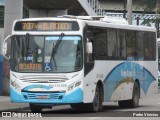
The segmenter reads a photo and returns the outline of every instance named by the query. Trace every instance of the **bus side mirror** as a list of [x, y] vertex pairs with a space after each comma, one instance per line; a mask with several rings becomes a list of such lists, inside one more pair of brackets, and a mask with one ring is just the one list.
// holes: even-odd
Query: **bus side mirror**
[[4, 39], [3, 44], [3, 55], [5, 59], [9, 60], [10, 58], [10, 50], [11, 46], [10, 48], [11, 40], [11, 35], [9, 35]]
[[86, 45], [86, 50], [88, 54], [92, 54], [93, 53], [93, 49], [92, 42], [87, 42]]

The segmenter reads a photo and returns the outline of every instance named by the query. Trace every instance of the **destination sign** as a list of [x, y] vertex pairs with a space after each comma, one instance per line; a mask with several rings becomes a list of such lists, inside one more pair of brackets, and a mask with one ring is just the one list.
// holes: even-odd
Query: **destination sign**
[[42, 69], [42, 65], [41, 64], [33, 63], [35, 64], [29, 63], [20, 63], [19, 66], [19, 70], [24, 71], [29, 71], [27, 70], [32, 71], [41, 71]]
[[16, 23], [14, 29], [16, 31], [78, 31], [79, 29], [78, 23], [75, 21], [20, 21]]

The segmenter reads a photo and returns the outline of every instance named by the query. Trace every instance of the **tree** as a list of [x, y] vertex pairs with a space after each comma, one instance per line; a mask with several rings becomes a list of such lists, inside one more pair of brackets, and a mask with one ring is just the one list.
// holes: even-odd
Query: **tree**
[[135, 4], [136, 3], [141, 6], [144, 6], [144, 13], [149, 13], [154, 11], [156, 7], [157, 1], [160, 1], [158, 0], [135, 0]]
[[156, 29], [157, 27], [157, 36], [160, 37], [160, 30], [159, 26], [160, 22], [160, 0], [135, 0], [136, 3], [142, 6], [144, 6], [144, 13], [149, 13], [153, 12], [157, 15], [156, 19], [145, 19], [142, 23], [143, 25], [147, 25], [150, 26], [152, 22], [153, 24], [154, 22]]

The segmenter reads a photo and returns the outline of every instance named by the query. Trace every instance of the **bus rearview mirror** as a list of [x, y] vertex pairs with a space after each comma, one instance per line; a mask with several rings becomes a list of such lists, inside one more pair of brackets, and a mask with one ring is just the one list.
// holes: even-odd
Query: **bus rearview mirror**
[[87, 42], [86, 47], [86, 49], [88, 54], [92, 54], [93, 50], [93, 47], [91, 42]]
[[11, 41], [10, 37], [11, 39], [11, 35], [9, 35], [4, 39], [3, 44], [3, 55], [5, 59], [9, 60], [10, 58], [10, 48], [12, 47], [9, 47], [11, 42], [10, 39]]

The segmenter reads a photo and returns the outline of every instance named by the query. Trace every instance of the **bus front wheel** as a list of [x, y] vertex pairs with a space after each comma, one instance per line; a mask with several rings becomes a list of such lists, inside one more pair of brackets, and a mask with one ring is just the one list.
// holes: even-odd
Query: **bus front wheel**
[[102, 97], [102, 92], [99, 86], [99, 84], [96, 88], [95, 95], [93, 102], [94, 103], [90, 103], [87, 105], [89, 105], [88, 109], [91, 111], [95, 112], [102, 111], [102, 100], [103, 102]]
[[73, 108], [80, 108], [80, 109], [89, 111], [94, 112], [102, 111], [102, 107], [103, 95], [103, 91], [100, 87], [98, 84], [95, 90], [95, 95], [92, 103], [77, 103], [71, 104], [69, 105]]

